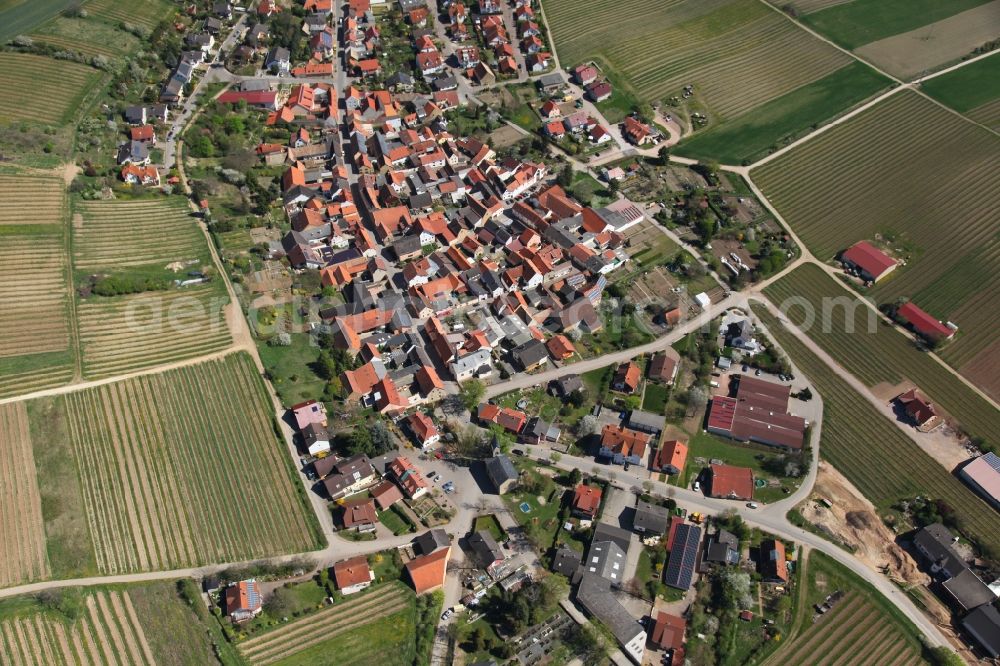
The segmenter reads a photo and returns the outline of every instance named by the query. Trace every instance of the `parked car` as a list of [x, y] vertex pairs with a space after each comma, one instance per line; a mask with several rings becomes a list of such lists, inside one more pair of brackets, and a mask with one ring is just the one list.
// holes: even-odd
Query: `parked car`
[[756, 509], [758, 508], [758, 504], [754, 502], [747, 502], [746, 506], [751, 509]]
[[453, 613], [453, 609], [449, 608], [450, 609], [445, 610], [442, 615], [441, 618], [443, 620], [447, 620]]
[[700, 487], [700, 482], [696, 479], [693, 485], [693, 490], [696, 492], [700, 492], [701, 488]]

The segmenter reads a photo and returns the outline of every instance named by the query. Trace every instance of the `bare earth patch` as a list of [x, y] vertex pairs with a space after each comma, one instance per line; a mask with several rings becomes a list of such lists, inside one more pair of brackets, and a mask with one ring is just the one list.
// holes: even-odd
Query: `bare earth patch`
[[988, 3], [908, 32], [903, 33], [867, 44], [855, 50], [857, 54], [896, 76], [905, 79], [912, 78], [969, 54], [976, 47], [995, 38], [1000, 32], [1000, 0]]

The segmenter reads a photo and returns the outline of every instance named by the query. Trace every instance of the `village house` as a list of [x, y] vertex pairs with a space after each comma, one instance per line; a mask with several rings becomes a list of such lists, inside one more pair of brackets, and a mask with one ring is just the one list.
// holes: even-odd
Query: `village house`
[[575, 489], [571, 509], [573, 515], [588, 520], [595, 520], [601, 503], [602, 491], [599, 487], [580, 484]]
[[629, 394], [635, 393], [639, 388], [641, 380], [641, 369], [636, 363], [629, 361], [618, 366], [611, 383], [611, 386], [613, 390]]
[[224, 609], [226, 614], [236, 623], [242, 623], [250, 620], [259, 615], [263, 609], [263, 603], [259, 584], [254, 578], [233, 583], [226, 587], [223, 593]]
[[333, 578], [337, 588], [343, 595], [350, 595], [368, 588], [374, 580], [374, 573], [371, 569], [365, 556], [359, 556], [335, 563], [332, 568]]
[[613, 464], [619, 465], [630, 464], [642, 464], [645, 456], [647, 446], [652, 442], [649, 434], [640, 432], [621, 425], [607, 424], [602, 428], [598, 458], [610, 458]]

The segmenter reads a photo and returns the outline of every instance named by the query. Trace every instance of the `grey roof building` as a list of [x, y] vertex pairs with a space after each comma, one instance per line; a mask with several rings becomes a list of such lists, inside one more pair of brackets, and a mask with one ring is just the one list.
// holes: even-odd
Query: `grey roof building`
[[501, 495], [508, 491], [513, 484], [517, 481], [519, 475], [509, 457], [504, 454], [497, 454], [485, 461], [486, 472], [490, 481], [497, 491]]
[[727, 564], [737, 564], [739, 561], [739, 540], [735, 535], [725, 530], [720, 529], [716, 534], [708, 537], [708, 545], [703, 559], [708, 562]]
[[956, 604], [966, 611], [991, 603], [996, 597], [990, 589], [972, 570], [967, 568], [955, 576], [942, 583], [943, 588], [950, 594]]
[[552, 381], [552, 385], [560, 396], [567, 397], [575, 391], [584, 389], [584, 386], [580, 375], [570, 374]]
[[664, 429], [666, 421], [665, 416], [650, 413], [638, 410], [632, 410], [628, 417], [628, 421], [626, 425], [630, 428], [655, 435], [657, 435]]
[[645, 534], [665, 534], [668, 528], [670, 515], [669, 510], [664, 507], [639, 500], [636, 507], [633, 525], [635, 531]]
[[468, 538], [468, 544], [474, 555], [478, 564], [483, 568], [489, 571], [499, 564], [503, 563], [506, 559], [504, 552], [491, 533], [486, 530], [479, 530]]
[[968, 568], [965, 562], [951, 546], [953, 535], [945, 526], [939, 523], [926, 526], [918, 531], [914, 537], [913, 542], [915, 547], [930, 565], [932, 574], [947, 579], [955, 576]]
[[973, 637], [987, 655], [993, 658], [1000, 656], [1000, 611], [990, 605], [984, 605], [969, 613], [962, 622], [962, 628]]
[[430, 530], [416, 537], [413, 541], [415, 549], [422, 555], [426, 555], [451, 545], [451, 541], [446, 532], [439, 528]]
[[629, 657], [637, 664], [641, 663], [647, 637], [646, 632], [636, 619], [624, 608], [611, 591], [610, 582], [593, 574], [583, 573], [576, 595], [577, 600], [587, 613], [596, 618], [609, 629]]
[[572, 579], [577, 571], [581, 563], [581, 554], [578, 552], [567, 547], [563, 546], [555, 553], [551, 567], [554, 572], [562, 574], [568, 578]]
[[515, 361], [522, 370], [529, 370], [547, 362], [549, 357], [547, 349], [545, 345], [541, 340], [533, 339], [512, 350], [511, 355]]

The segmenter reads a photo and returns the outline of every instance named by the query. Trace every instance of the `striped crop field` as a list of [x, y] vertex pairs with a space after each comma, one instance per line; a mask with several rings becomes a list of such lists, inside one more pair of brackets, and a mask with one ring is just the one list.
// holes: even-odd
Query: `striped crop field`
[[[803, 265], [767, 287], [764, 294], [778, 306], [793, 299], [808, 301], [814, 313], [821, 313], [825, 303], [834, 303], [833, 299], [842, 299], [835, 307], [829, 308], [829, 316], [824, 316], [824, 323], [811, 326], [805, 333], [846, 370], [870, 387], [883, 383], [895, 385], [907, 380], [917, 385], [943, 410], [960, 423], [967, 432], [994, 441], [1000, 431], [1000, 412], [930, 355], [918, 349], [912, 341], [891, 326], [879, 323], [873, 332], [869, 330], [868, 320], [871, 309], [816, 265]], [[802, 307], [792, 306], [785, 312], [794, 325], [801, 326], [807, 315]]]
[[852, 0], [848, 2], [830, 2], [826, 0], [793, 0], [792, 7], [802, 13], [801, 20], [815, 30], [894, 76], [909, 79], [964, 57], [983, 44], [995, 39], [1000, 29], [1000, 0]]
[[922, 83], [921, 90], [935, 99], [954, 109], [974, 121], [1000, 132], [1000, 53], [987, 57]]
[[209, 354], [226, 349], [232, 341], [225, 319], [225, 309], [229, 300], [220, 282], [122, 297], [83, 300], [77, 307], [79, 335], [84, 374], [90, 378], [106, 377]]
[[88, 592], [83, 601], [84, 608], [80, 616], [71, 623], [61, 616], [30, 607], [30, 602], [24, 602], [33, 612], [20, 611], [16, 614], [0, 619], [0, 663], [15, 665], [74, 666], [78, 664], [118, 664], [122, 666], [145, 666], [157, 663], [129, 594], [124, 590]]
[[44, 24], [29, 35], [36, 42], [52, 46], [64, 50], [77, 52], [87, 56], [102, 56], [114, 60], [125, 56], [135, 50], [139, 43], [138, 38], [116, 27], [91, 18], [71, 18], [59, 16]]
[[694, 85], [696, 98], [703, 102], [714, 117], [723, 121], [743, 115], [758, 106], [826, 76], [851, 63], [851, 57], [816, 38], [767, 5], [754, 0], [543, 0], [544, 15], [551, 29], [560, 59], [567, 66], [593, 59], [619, 77], [635, 96], [649, 102], [680, 94], [685, 85]]
[[831, 259], [856, 241], [882, 235], [907, 263], [871, 289], [869, 295], [882, 304], [904, 296], [943, 320], [958, 324], [960, 334], [941, 351], [942, 358], [960, 369], [993, 343], [1000, 320], [1000, 290], [994, 278], [1000, 271], [1000, 147], [1000, 137], [965, 120], [916, 93], [905, 90], [752, 171], [751, 177], [807, 246], [821, 260]]
[[319, 547], [318, 526], [290, 465], [287, 452], [274, 431], [272, 409], [252, 360], [243, 353], [217, 360], [41, 400], [57, 404], [68, 425], [68, 441], [60, 446], [77, 464], [83, 500], [79, 509], [87, 518], [97, 569], [103, 575], [170, 569], [302, 552]]
[[0, 174], [0, 226], [13, 225], [59, 224], [64, 221], [66, 200], [64, 183], [58, 179], [32, 176]]
[[[356, 659], [349, 646], [344, 645], [334, 652], [328, 650], [330, 642], [386, 618], [395, 619], [393, 635], [407, 639], [412, 636], [414, 625], [414, 594], [400, 584], [392, 584], [351, 596], [346, 600], [303, 618], [286, 624], [239, 644], [239, 651], [250, 664], [257, 666], [279, 663], [319, 663], [309, 660], [305, 654], [317, 650], [340, 656], [338, 663], [349, 664], [366, 663]], [[381, 655], [398, 654], [380, 640], [375, 647], [384, 651]], [[371, 641], [361, 639], [362, 648], [372, 649]], [[391, 663], [404, 663], [401, 659]]]
[[118, 0], [88, 0], [81, 6], [93, 16], [114, 24], [121, 23], [126, 23], [143, 26], [150, 29], [154, 27], [162, 20], [169, 17], [172, 9], [169, 3], [162, 0], [131, 0], [127, 3], [123, 3]]
[[73, 242], [74, 264], [78, 269], [95, 270], [199, 259], [206, 255], [206, 241], [184, 199], [176, 198], [169, 200], [115, 201], [81, 201], [74, 204]]
[[942, 500], [954, 510], [961, 532], [994, 556], [1000, 555], [1000, 515], [926, 453], [873, 405], [856, 391], [782, 325], [764, 306], [755, 303], [753, 310], [767, 328], [769, 333], [789, 356], [792, 362], [811, 382], [823, 398], [824, 408], [820, 455], [832, 464], [884, 513], [901, 500], [911, 500], [918, 495]]
[[43, 227], [43, 233], [3, 234], [0, 243], [0, 339], [0, 358], [67, 350], [71, 345], [68, 312], [67, 260], [62, 233], [53, 234]]
[[[0, 98], [0, 122], [25, 121], [54, 125], [65, 123], [77, 113], [83, 98], [102, 74], [98, 70], [78, 63], [29, 54], [4, 52], [0, 56], [0, 86], [5, 92]], [[58, 85], [39, 88], [39, 81], [58, 81]]]
[[41, 506], [26, 410], [23, 401], [0, 406], [0, 430], [4, 444], [0, 449], [0, 587], [7, 587], [48, 577], [49, 573]]
[[830, 666], [863, 666], [874, 663], [882, 663], [894, 666], [917, 666], [925, 663], [919, 652], [894, 625], [892, 620], [867, 600], [866, 595], [852, 591], [839, 601], [831, 612], [821, 617], [805, 631], [775, 653], [769, 663], [793, 666], [806, 666], [818, 663], [821, 654], [823, 664]]

